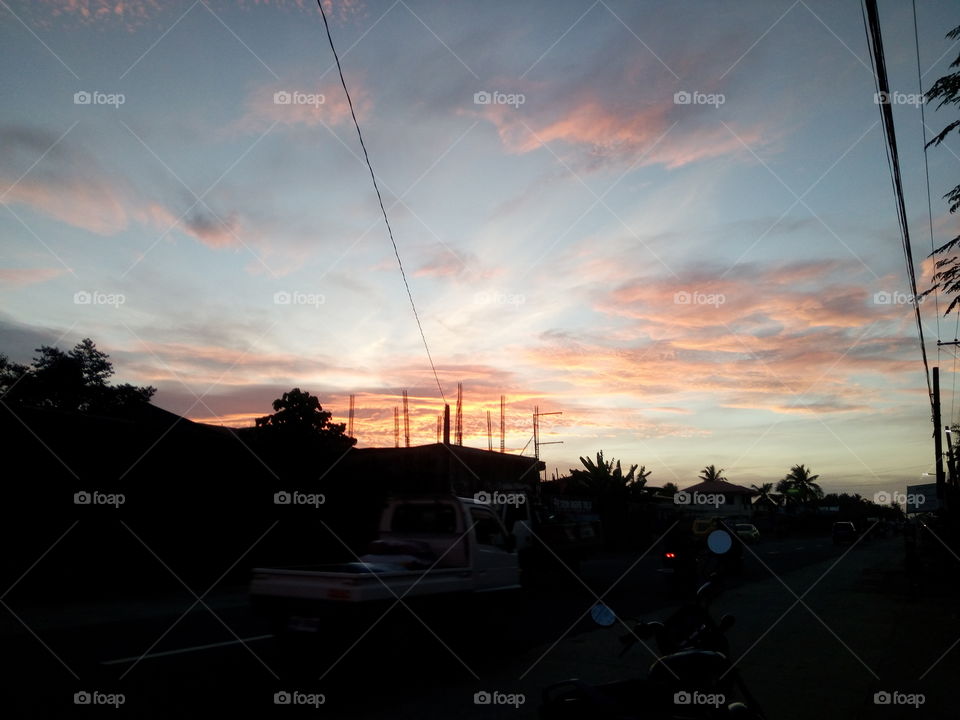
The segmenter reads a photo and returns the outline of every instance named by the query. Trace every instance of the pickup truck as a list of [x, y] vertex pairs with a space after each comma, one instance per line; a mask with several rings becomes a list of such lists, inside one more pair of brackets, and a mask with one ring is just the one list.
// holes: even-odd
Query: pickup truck
[[265, 568], [254, 568], [249, 593], [256, 609], [271, 616], [277, 630], [317, 630], [323, 627], [331, 612], [351, 608], [376, 608], [394, 603], [398, 597], [405, 601], [435, 600], [447, 607], [454, 598], [520, 589], [518, 558], [513, 537], [506, 531], [498, 515], [490, 506], [476, 500], [451, 496], [419, 496], [390, 499], [382, 513], [378, 537], [356, 561], [332, 565]]

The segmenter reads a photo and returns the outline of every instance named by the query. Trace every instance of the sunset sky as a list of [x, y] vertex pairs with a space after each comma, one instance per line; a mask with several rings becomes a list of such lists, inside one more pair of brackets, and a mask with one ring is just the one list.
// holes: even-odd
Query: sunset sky
[[[652, 469], [651, 484], [690, 484], [705, 464], [715, 464], [740, 485], [778, 480], [796, 462], [813, 466], [827, 492], [903, 489], [934, 468], [929, 408], [859, 2], [830, 0], [458, 2], [439, 0], [326, 0], [332, 31], [447, 402], [464, 385], [466, 444], [486, 447], [486, 409], [498, 419], [500, 394], [507, 395], [508, 449], [518, 453], [531, 437], [533, 407], [564, 414], [542, 419], [547, 469], [565, 471], [595, 451]], [[113, 357], [118, 380], [157, 386], [156, 405], [204, 422], [248, 426], [282, 391], [301, 386], [345, 422], [349, 394], [356, 394], [359, 447], [393, 445], [393, 410], [404, 387], [410, 392], [413, 443], [433, 442], [441, 403], [314, 2], [247, 0], [0, 0], [0, 303], [0, 352], [26, 362], [41, 343], [68, 347], [88, 335]], [[880, 0], [909, 217], [918, 268], [930, 249], [916, 60], [910, 3]], [[958, 54], [944, 35], [960, 21], [954, 2], [919, 0], [920, 70], [926, 90]], [[941, 196], [960, 180], [960, 144], [955, 137], [929, 153], [934, 241], [939, 245], [960, 231]], [[932, 296], [921, 304], [930, 359], [943, 370], [944, 420], [956, 420], [954, 352], [935, 343], [956, 337], [956, 317], [938, 320]], [[956, 117], [955, 112], [927, 107], [928, 137]]]

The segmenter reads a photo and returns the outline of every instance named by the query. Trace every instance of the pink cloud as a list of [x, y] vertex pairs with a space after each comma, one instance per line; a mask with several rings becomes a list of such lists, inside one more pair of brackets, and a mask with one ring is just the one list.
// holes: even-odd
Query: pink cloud
[[7, 269], [0, 269], [0, 284], [4, 284], [16, 287], [22, 287], [42, 283], [64, 274], [66, 270], [59, 268], [29, 268]]

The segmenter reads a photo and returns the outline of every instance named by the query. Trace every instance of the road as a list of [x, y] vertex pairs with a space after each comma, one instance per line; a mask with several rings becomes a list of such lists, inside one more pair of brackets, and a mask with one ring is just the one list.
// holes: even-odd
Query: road
[[[533, 665], [527, 681], [543, 671], [558, 639], [575, 643], [580, 635], [597, 631], [587, 613], [599, 596], [622, 616], [656, 616], [679, 601], [659, 569], [660, 559], [656, 549], [648, 554], [605, 554], [584, 563], [578, 579], [570, 575], [521, 596], [508, 610], [486, 603], [456, 613], [458, 630], [433, 618], [417, 618], [401, 604], [393, 608], [371, 633], [356, 627], [357, 644], [342, 660], [327, 653], [315, 637], [292, 647], [275, 637], [269, 624], [251, 612], [243, 588], [215, 589], [199, 602], [186, 592], [100, 604], [65, 604], [43, 608], [17, 606], [15, 593], [4, 600], [10, 610], [0, 624], [7, 669], [4, 704], [18, 717], [72, 717], [77, 710], [73, 693], [90, 692], [91, 704], [124, 701], [118, 712], [141, 717], [205, 717], [213, 713], [260, 711], [276, 714], [275, 692], [299, 692], [285, 711], [316, 716], [322, 692], [324, 717], [374, 717], [400, 704], [414, 713], [420, 701], [429, 696], [433, 706], [445, 692], [456, 693], [445, 701], [474, 710], [472, 698], [463, 698], [463, 683], [483, 689], [483, 679], [499, 677], [507, 661]], [[748, 548], [743, 574], [729, 585], [733, 589], [838, 556], [848, 548], [834, 546], [828, 537], [764, 540]], [[508, 706], [482, 707], [486, 717], [518, 717], [515, 708]], [[112, 705], [99, 705], [117, 717]], [[528, 713], [537, 700], [528, 696]], [[870, 541], [895, 545], [899, 540]]]

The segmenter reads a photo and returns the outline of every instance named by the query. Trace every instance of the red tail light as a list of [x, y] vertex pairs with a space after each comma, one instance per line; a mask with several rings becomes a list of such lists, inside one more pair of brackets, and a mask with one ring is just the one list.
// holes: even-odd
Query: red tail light
[[671, 559], [676, 558], [675, 553], [670, 552], [666, 552], [668, 553], [665, 553], [665, 557]]

